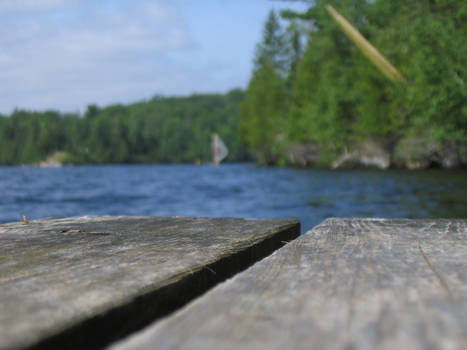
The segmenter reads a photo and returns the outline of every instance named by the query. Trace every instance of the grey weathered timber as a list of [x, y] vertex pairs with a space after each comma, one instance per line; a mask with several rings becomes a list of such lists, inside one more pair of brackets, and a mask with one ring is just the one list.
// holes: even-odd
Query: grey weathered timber
[[168, 313], [204, 292], [215, 284], [229, 277], [267, 255], [300, 234], [297, 220], [261, 220], [190, 218], [113, 217], [81, 218], [41, 220], [0, 225], [0, 349], [49, 348], [74, 348], [81, 349], [100, 348]]
[[432, 220], [328, 219], [317, 227], [232, 279], [223, 283], [171, 316], [149, 327], [145, 330], [113, 346], [112, 350], [159, 349], [397, 349], [467, 349], [467, 220]]

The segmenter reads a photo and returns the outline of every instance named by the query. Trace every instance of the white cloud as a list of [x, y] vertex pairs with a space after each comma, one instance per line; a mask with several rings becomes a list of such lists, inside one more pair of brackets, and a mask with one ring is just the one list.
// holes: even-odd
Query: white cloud
[[63, 111], [83, 110], [89, 102], [101, 105], [118, 102], [127, 103], [151, 97], [155, 94], [176, 95], [209, 92], [222, 92], [234, 87], [245, 87], [249, 77], [254, 46], [261, 36], [262, 21], [266, 18], [269, 8], [276, 4], [268, 0], [78, 0], [0, 0], [0, 113], [10, 113], [14, 107], [29, 109], [59, 109]]
[[[194, 50], [195, 46], [183, 17], [176, 8], [168, 3], [154, 3], [131, 2], [126, 9], [99, 11], [82, 8], [75, 8], [73, 13], [63, 13], [62, 16], [68, 16], [72, 20], [63, 21], [61, 16], [40, 17], [20, 16], [4, 23], [0, 30], [0, 79], [3, 83], [0, 87], [0, 112], [9, 113], [14, 107], [33, 109], [58, 108], [64, 110], [82, 109], [89, 103], [97, 102], [101, 104], [120, 101], [129, 102], [149, 96], [172, 86], [175, 91], [174, 82], [183, 80], [183, 74], [176, 78], [182, 68], [170, 60], [170, 52], [180, 52]], [[51, 7], [53, 1], [47, 1]]]
[[124, 15], [120, 14], [111, 14], [104, 17], [95, 18], [92, 24], [85, 26], [75, 26], [62, 31], [57, 35], [55, 44], [71, 53], [94, 54], [109, 54], [130, 52], [175, 50], [180, 49], [187, 49], [193, 46], [183, 19], [175, 10], [167, 6], [154, 5], [133, 8]]

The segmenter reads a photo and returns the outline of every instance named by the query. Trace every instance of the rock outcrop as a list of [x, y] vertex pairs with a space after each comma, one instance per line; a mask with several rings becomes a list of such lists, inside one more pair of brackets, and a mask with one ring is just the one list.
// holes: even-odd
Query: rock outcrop
[[342, 155], [331, 164], [332, 169], [343, 168], [368, 167], [373, 167], [381, 169], [386, 169], [390, 167], [391, 163], [391, 155], [385, 142], [377, 141], [369, 139], [354, 146], [350, 152], [346, 149]]
[[309, 166], [317, 165], [320, 159], [320, 153], [318, 147], [315, 143], [311, 142], [305, 143], [298, 143], [291, 146], [288, 150], [286, 156], [287, 162], [293, 165], [300, 166], [304, 167]]
[[454, 142], [446, 142], [442, 143], [434, 140], [428, 137], [413, 137], [402, 139], [398, 142], [394, 150], [393, 161], [395, 166], [411, 169], [421, 169], [433, 167], [451, 169], [467, 167], [467, 147]]

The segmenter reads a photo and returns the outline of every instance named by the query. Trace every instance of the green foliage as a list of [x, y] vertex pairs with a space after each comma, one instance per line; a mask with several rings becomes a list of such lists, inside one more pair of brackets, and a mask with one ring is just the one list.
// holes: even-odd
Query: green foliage
[[291, 64], [290, 59], [294, 53], [287, 44], [286, 33], [281, 26], [276, 14], [272, 9], [264, 26], [262, 42], [257, 47], [253, 75], [249, 83], [244, 100], [241, 106], [240, 134], [245, 142], [254, 149], [257, 162], [261, 164], [270, 164], [275, 162], [282, 146], [281, 142], [286, 136], [285, 132], [288, 99], [287, 89], [290, 84], [288, 80]]
[[[466, 85], [467, 73], [467, 44], [465, 39], [467, 35], [466, 24], [467, 18], [466, 14], [467, 4], [457, 1], [422, 1], [414, 11], [410, 23], [410, 27], [414, 35], [410, 36], [407, 45], [407, 50], [413, 60], [406, 63], [406, 68], [411, 74], [411, 81], [407, 88], [407, 95], [400, 100], [407, 107], [411, 121], [410, 127], [415, 130], [422, 130], [429, 126], [429, 132], [437, 139], [443, 141], [453, 141], [467, 144], [467, 89]], [[463, 23], [455, 18], [458, 12], [464, 13]]]
[[41, 113], [16, 110], [8, 117], [4, 117], [0, 116], [0, 164], [34, 163], [42, 160], [44, 156], [58, 149], [65, 149], [66, 130], [65, 125], [69, 117], [61, 117], [60, 114], [54, 111], [48, 111]]
[[265, 23], [263, 30], [263, 40], [257, 45], [254, 62], [254, 71], [258, 71], [262, 66], [271, 66], [277, 74], [286, 74], [288, 70], [287, 63], [287, 54], [288, 52], [285, 39], [286, 39], [282, 28], [278, 18], [275, 12], [271, 10]]
[[271, 66], [265, 64], [256, 71], [248, 87], [246, 96], [241, 107], [241, 131], [245, 141], [255, 149], [258, 163], [266, 164], [274, 162], [276, 156], [275, 147], [278, 143], [278, 139], [281, 135], [284, 129], [285, 101], [285, 89], [284, 80], [275, 72]]
[[[357, 118], [355, 96], [351, 94], [355, 83], [355, 61], [351, 58], [354, 54], [354, 48], [352, 43], [346, 39], [325, 10], [324, 5], [328, 2], [317, 1], [316, 6], [310, 9], [307, 13], [308, 18], [313, 24], [308, 36], [308, 43], [297, 72], [294, 91], [292, 93], [292, 103], [290, 111], [289, 136], [290, 142], [314, 142], [318, 144], [326, 159], [336, 156], [352, 139], [352, 126]], [[345, 15], [355, 18], [360, 18], [360, 2], [354, 1], [356, 7]]]
[[[64, 115], [51, 111], [41, 113], [16, 110], [9, 116], [0, 116], [0, 164], [35, 163], [57, 150], [66, 151], [73, 163], [144, 163], [208, 161], [210, 157], [210, 135], [217, 131], [230, 150], [228, 160], [237, 161], [250, 159], [245, 143], [252, 149], [257, 161], [263, 164], [283, 163], [290, 149], [297, 145], [308, 145], [303, 149], [319, 149], [321, 163], [328, 165], [342, 153], [368, 140], [384, 140], [389, 148], [410, 149], [402, 146], [423, 140], [439, 158], [448, 157], [449, 149], [456, 149], [459, 157], [467, 161], [467, 43], [467, 2], [460, 0], [420, 0], [416, 1], [394, 0], [310, 0], [310, 8], [302, 14], [284, 10], [281, 21], [272, 10], [265, 23], [261, 42], [257, 45], [252, 75], [246, 91], [233, 90], [225, 95], [195, 95], [184, 98], [166, 98], [156, 95], [150, 101], [136, 103], [128, 106], [116, 105], [101, 108], [90, 104], [82, 118], [76, 115]], [[345, 35], [326, 10], [329, 3], [343, 16], [408, 79], [403, 83], [389, 81]], [[399, 157], [416, 160], [417, 156], [404, 155]], [[289, 24], [284, 28], [283, 19]]]
[[[281, 67], [286, 67], [289, 72], [267, 69], [255, 59], [255, 67], [243, 106], [241, 135], [256, 151], [262, 145], [261, 153], [275, 153], [277, 159], [284, 156], [287, 145], [315, 143], [319, 148], [322, 162], [328, 164], [345, 150], [367, 139], [382, 139], [393, 145], [403, 138], [422, 137], [439, 145], [456, 144], [463, 150], [467, 144], [467, 90], [466, 86], [467, 66], [467, 2], [458, 0], [422, 0], [418, 1], [316, 0], [305, 13], [283, 12], [283, 18], [291, 22], [290, 27], [296, 26], [298, 20], [309, 25], [304, 53], [289, 56]], [[407, 79], [406, 83], [389, 81], [345, 35], [326, 10], [329, 3], [361, 32]], [[291, 52], [302, 41], [293, 35], [288, 35], [282, 44]], [[281, 78], [286, 80], [286, 87], [278, 100], [278, 83], [272, 83]], [[286, 138], [277, 137], [279, 130], [286, 131]], [[270, 27], [271, 15], [265, 25], [265, 34]], [[259, 47], [267, 47], [266, 35]], [[274, 52], [282, 58], [276, 44]], [[269, 123], [273, 126], [259, 128]], [[284, 35], [278, 30], [278, 36]]]
[[211, 156], [210, 143], [212, 133], [217, 132], [229, 148], [228, 161], [243, 161], [249, 159], [248, 151], [237, 137], [239, 106], [245, 94], [240, 90], [232, 90], [226, 94], [196, 95], [184, 98], [168, 98], [158, 97], [146, 102], [141, 102], [126, 106], [114, 105], [102, 108], [90, 104], [82, 118], [77, 115], [65, 115], [52, 111], [42, 112], [15, 111], [8, 117], [0, 116], [0, 164], [25, 164], [38, 163], [57, 150], [67, 151], [69, 162], [90, 164], [107, 163], [166, 163], [202, 161], [210, 161]]

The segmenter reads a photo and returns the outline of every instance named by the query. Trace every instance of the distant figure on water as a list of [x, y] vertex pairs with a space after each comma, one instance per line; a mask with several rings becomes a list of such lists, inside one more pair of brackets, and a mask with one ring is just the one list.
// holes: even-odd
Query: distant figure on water
[[228, 155], [228, 150], [224, 143], [222, 141], [217, 133], [213, 133], [212, 136], [212, 150], [213, 162], [212, 160], [213, 165], [218, 166], [223, 159]]

